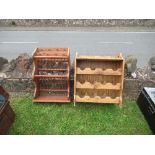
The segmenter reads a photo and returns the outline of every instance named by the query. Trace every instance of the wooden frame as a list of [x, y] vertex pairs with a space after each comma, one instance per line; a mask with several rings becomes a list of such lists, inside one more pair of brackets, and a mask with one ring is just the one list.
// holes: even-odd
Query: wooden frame
[[112, 103], [122, 105], [122, 94], [123, 90], [124, 72], [124, 60], [121, 53], [117, 56], [80, 56], [76, 53], [74, 68], [75, 68], [74, 73], [74, 103], [79, 102], [100, 103]]
[[35, 88], [34, 93], [33, 102], [70, 102], [70, 55], [69, 48], [38, 48], [34, 51], [33, 56], [33, 79], [35, 84]]

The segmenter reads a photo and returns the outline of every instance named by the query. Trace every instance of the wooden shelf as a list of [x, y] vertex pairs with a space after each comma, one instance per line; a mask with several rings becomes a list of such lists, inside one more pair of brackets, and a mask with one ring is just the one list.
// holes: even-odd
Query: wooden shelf
[[69, 76], [65, 75], [34, 75], [34, 78], [67, 78]]
[[43, 50], [39, 49], [42, 50], [35, 55], [36, 56], [68, 56], [68, 54], [66, 54], [66, 52], [64, 51], [48, 50], [50, 51], [46, 50]]
[[39, 68], [36, 70], [41, 71], [67, 71], [67, 69], [57, 68], [49, 68], [51, 69], [45, 68]]
[[38, 61], [44, 60], [42, 61], [46, 60], [48, 62], [63, 62], [68, 63], [68, 59], [64, 58], [66, 59], [60, 59], [50, 58], [46, 59], [45, 58], [41, 59], [35, 59]]
[[69, 90], [65, 89], [40, 89], [40, 91], [49, 92], [67, 92]]
[[79, 60], [92, 60], [95, 61], [93, 60], [97, 61], [95, 60], [99, 61], [97, 60], [106, 61], [123, 61], [123, 57], [119, 55], [117, 56], [77, 56], [76, 59]]
[[76, 101], [79, 102], [88, 102], [92, 103], [90, 102], [99, 103], [114, 103], [119, 104], [120, 102], [120, 97], [117, 97], [113, 99], [114, 98], [109, 97], [101, 98], [100, 96], [96, 96], [92, 98], [88, 96], [83, 97], [83, 98], [78, 96], [77, 94], [76, 96]]
[[64, 96], [52, 96], [48, 95], [50, 96], [40, 96], [33, 99], [33, 102], [44, 103], [55, 102], [58, 103], [56, 102], [63, 103], [70, 102], [70, 99], [68, 97]]
[[93, 74], [100, 75], [120, 75], [118, 76], [122, 75], [121, 71], [119, 70], [113, 71], [115, 70], [109, 69], [103, 70], [100, 68], [96, 68], [95, 70], [91, 70], [91, 68], [86, 68], [83, 70], [78, 67], [77, 66], [76, 74], [88, 74], [95, 75]]
[[104, 84], [104, 85], [99, 82], [94, 82], [94, 84], [89, 83], [91, 82], [86, 82], [82, 84], [81, 83], [77, 81], [76, 86], [77, 89], [98, 89], [113, 90], [120, 90], [121, 88], [121, 87], [120, 83], [118, 83], [115, 85], [114, 85], [110, 83], [108, 83]]
[[54, 59], [52, 58], [57, 59], [67, 59], [69, 57], [65, 56], [34, 56], [34, 59], [47, 59], [51, 58]]
[[35, 56], [67, 56], [68, 58], [69, 54], [69, 48], [38, 48], [34, 51], [36, 52], [32, 55]]

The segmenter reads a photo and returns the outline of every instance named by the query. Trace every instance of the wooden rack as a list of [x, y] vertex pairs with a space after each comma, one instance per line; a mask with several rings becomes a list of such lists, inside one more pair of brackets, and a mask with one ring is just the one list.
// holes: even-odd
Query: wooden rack
[[33, 79], [35, 84], [35, 88], [34, 93], [33, 102], [70, 102], [70, 55], [69, 48], [38, 48], [34, 51], [33, 56]]
[[86, 102], [103, 103], [107, 103], [122, 104], [122, 93], [123, 89], [124, 71], [124, 60], [121, 54], [117, 56], [80, 56], [76, 53], [75, 61], [74, 82], [74, 102]]

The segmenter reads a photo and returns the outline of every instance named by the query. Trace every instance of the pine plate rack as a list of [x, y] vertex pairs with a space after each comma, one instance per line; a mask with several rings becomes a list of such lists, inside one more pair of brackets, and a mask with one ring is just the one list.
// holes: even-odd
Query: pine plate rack
[[70, 55], [69, 48], [38, 48], [34, 51], [33, 56], [33, 79], [35, 84], [35, 88], [34, 93], [33, 102], [63, 102], [70, 102]]
[[74, 82], [74, 103], [79, 102], [87, 102], [92, 103], [90, 102], [97, 103], [112, 103], [122, 105], [122, 93], [123, 89], [124, 69], [124, 60], [121, 53], [117, 56], [79, 56], [77, 52], [76, 54], [75, 61]]

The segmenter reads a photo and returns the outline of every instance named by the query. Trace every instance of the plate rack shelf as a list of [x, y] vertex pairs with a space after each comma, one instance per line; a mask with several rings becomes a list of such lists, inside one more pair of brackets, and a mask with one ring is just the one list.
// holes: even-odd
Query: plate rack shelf
[[33, 78], [35, 85], [34, 95], [33, 98], [33, 102], [41, 102], [45, 103], [54, 102], [62, 102], [62, 103], [66, 102], [70, 102], [70, 53], [69, 48], [38, 48], [34, 51], [33, 56]]

